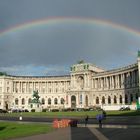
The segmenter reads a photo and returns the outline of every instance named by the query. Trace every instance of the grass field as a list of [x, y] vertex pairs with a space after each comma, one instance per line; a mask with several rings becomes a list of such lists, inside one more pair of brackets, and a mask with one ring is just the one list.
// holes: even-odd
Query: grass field
[[22, 137], [32, 135], [43, 133], [47, 133], [51, 131], [53, 131], [53, 129], [51, 125], [43, 124], [39, 124], [27, 123], [7, 122], [0, 122], [0, 140], [5, 140], [13, 138]]
[[[45, 133], [52, 131], [53, 131], [53, 129], [51, 125], [43, 124], [28, 123], [18, 122], [0, 122], [0, 140], [5, 140], [13, 138], [21, 137], [38, 134]], [[89, 117], [94, 117], [98, 114], [102, 112], [99, 111], [83, 111], [79, 112], [31, 112], [21, 113], [8, 113], [4, 114], [0, 113], [0, 116], [14, 116], [18, 117], [21, 115], [24, 117], [28, 116], [29, 117], [51, 117], [55, 118], [60, 117], [79, 117], [81, 118], [86, 116], [84, 115], [89, 115]], [[140, 115], [140, 111], [107, 111], [107, 116], [136, 116]]]
[[[17, 113], [13, 113], [1, 114], [0, 112], [0, 117], [1, 115], [10, 116], [18, 116], [22, 115], [24, 118], [25, 116], [32, 117], [54, 117], [52, 118], [57, 117], [55, 118], [60, 117], [85, 117], [85, 115], [89, 115], [90, 117], [94, 117], [98, 114], [102, 112], [98, 111], [81, 111], [77, 112], [73, 111], [75, 112], [33, 112]], [[135, 116], [140, 115], [140, 111], [135, 111], [129, 110], [131, 111], [109, 111], [105, 112], [107, 113], [107, 116]]]

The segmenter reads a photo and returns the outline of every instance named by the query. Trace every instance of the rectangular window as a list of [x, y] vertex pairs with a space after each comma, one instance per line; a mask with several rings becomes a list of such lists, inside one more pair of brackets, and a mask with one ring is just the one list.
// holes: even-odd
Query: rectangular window
[[10, 88], [8, 86], [7, 88], [7, 92], [9, 92]]
[[2, 92], [2, 87], [0, 87], [0, 92]]

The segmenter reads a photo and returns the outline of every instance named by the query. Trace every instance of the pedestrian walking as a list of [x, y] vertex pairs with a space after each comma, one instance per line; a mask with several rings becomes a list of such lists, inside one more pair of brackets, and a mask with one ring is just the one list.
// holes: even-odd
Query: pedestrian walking
[[87, 116], [89, 115], [86, 115], [85, 120], [85, 128], [87, 126], [89, 117]]
[[98, 114], [96, 117], [97, 121], [98, 119], [99, 124], [99, 128], [102, 128], [102, 121], [104, 118], [103, 114]]
[[105, 110], [102, 110], [102, 113], [104, 117], [105, 120], [106, 118], [106, 114]]

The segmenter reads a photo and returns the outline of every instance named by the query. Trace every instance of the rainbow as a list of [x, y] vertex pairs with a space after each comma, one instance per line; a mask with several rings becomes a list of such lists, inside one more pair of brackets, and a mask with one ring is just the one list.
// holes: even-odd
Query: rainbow
[[0, 37], [6, 35], [10, 33], [16, 32], [29, 29], [35, 27], [39, 27], [44, 25], [48, 27], [49, 29], [49, 26], [60, 24], [71, 23], [75, 23], [89, 25], [95, 25], [111, 27], [115, 29], [117, 29], [127, 33], [132, 34], [136, 36], [140, 36], [140, 32], [137, 31], [126, 26], [123, 26], [119, 24], [111, 23], [113, 22], [92, 18], [88, 18], [72, 17], [53, 17], [51, 18], [43, 19], [30, 21], [25, 23], [20, 24], [0, 31]]

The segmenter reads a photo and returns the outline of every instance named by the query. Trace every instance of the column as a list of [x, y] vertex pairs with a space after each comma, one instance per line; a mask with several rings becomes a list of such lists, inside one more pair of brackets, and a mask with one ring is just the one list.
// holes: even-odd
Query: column
[[108, 96], [105, 96], [105, 104], [108, 105]]
[[136, 85], [136, 81], [135, 70], [133, 73], [134, 78], [133, 76], [134, 80], [133, 82], [134, 84], [134, 88]]
[[13, 80], [13, 87], [12, 92], [15, 93], [15, 82]]
[[108, 77], [106, 77], [106, 89], [109, 89]]
[[134, 84], [134, 79], [133, 70], [131, 73], [131, 85], [133, 88]]
[[74, 89], [76, 87], [75, 83], [76, 84], [75, 80], [75, 76], [73, 76], [73, 81], [74, 87], [73, 85]]
[[32, 80], [32, 88], [34, 92], [34, 82]]
[[115, 83], [114, 84], [115, 79], [114, 78], [116, 77], [112, 76], [112, 87], [114, 90], [114, 85]]
[[102, 78], [100, 78], [100, 89], [102, 89]]
[[21, 80], [21, 93], [23, 93], [23, 82]]
[[[125, 95], [123, 96], [122, 94], [122, 103], [124, 106], [125, 102]], [[123, 94], [124, 94], [124, 93], [123, 92]]]
[[99, 79], [98, 77], [98, 89], [102, 88], [101, 87], [100, 77]]
[[25, 81], [25, 93], [27, 93], [28, 83], [28, 81]]
[[121, 74], [121, 88], [124, 88], [124, 74]]
[[118, 84], [120, 90], [121, 87], [121, 75], [119, 73], [118, 81], [119, 79]]
[[68, 95], [68, 107], [71, 107], [71, 95]]
[[21, 94], [21, 81], [19, 81], [19, 91]]
[[48, 83], [49, 82], [45, 81], [45, 93], [48, 93], [47, 86], [48, 88]]
[[74, 86], [73, 74], [72, 76], [71, 74], [71, 88], [75, 87]]
[[93, 82], [94, 86], [94, 90], [96, 87], [96, 80], [95, 78]]
[[117, 100], [117, 105], [121, 104], [120, 103], [120, 96], [118, 95], [116, 96]]
[[84, 74], [84, 88], [86, 88], [86, 74]]
[[39, 91], [41, 94], [42, 90], [42, 81], [39, 81], [38, 83], [39, 87]]
[[98, 89], [100, 89], [100, 78], [98, 78]]
[[117, 75], [113, 76], [114, 82], [114, 89], [118, 88], [117, 87], [117, 76], [115, 76]]
[[114, 88], [117, 89], [118, 87], [118, 75], [115, 75], [114, 78]]
[[104, 77], [103, 80], [103, 88], [106, 89], [106, 83], [107, 85], [106, 81], [106, 77]]
[[110, 89], [112, 89], [112, 80], [111, 76], [109, 77]]

